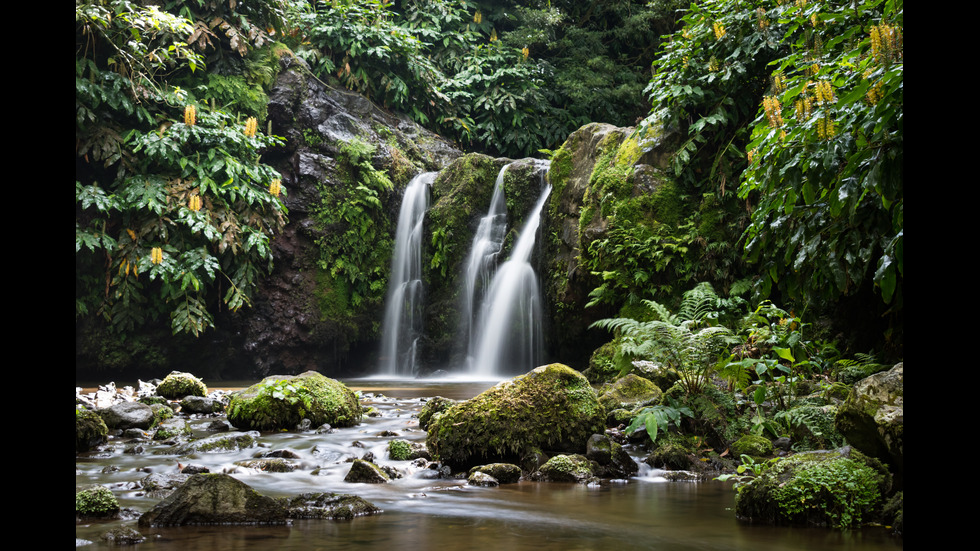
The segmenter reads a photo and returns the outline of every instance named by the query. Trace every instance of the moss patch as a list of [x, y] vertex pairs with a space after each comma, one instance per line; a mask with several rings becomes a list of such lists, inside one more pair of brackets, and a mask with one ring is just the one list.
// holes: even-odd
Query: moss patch
[[274, 430], [295, 428], [303, 419], [309, 419], [314, 426], [328, 424], [338, 427], [355, 426], [361, 420], [361, 409], [355, 394], [342, 383], [312, 371], [296, 376], [271, 376], [232, 397], [227, 409], [229, 422], [243, 430]]
[[430, 424], [427, 441], [428, 448], [437, 458], [454, 466], [466, 467], [494, 461], [515, 462], [535, 449], [571, 452], [583, 452], [589, 437], [604, 430], [605, 411], [585, 377], [561, 363], [540, 367], [524, 375], [498, 385], [468, 401], [455, 405]]

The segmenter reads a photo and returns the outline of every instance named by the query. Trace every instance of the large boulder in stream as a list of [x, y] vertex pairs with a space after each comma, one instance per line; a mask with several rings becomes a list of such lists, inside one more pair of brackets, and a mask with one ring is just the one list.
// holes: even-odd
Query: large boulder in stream
[[193, 476], [173, 493], [139, 518], [139, 526], [175, 526], [205, 524], [285, 524], [287, 520], [287, 509], [283, 504], [274, 498], [263, 496], [247, 485], [226, 474], [199, 474]]
[[312, 371], [294, 376], [271, 376], [232, 396], [227, 409], [229, 423], [243, 430], [269, 430], [292, 429], [298, 426], [303, 419], [308, 419], [315, 428], [327, 424], [336, 427], [349, 427], [358, 424], [361, 419], [361, 409], [356, 395], [345, 384]]
[[735, 514], [738, 519], [755, 523], [829, 526], [843, 528], [858, 526], [867, 522], [880, 521], [886, 497], [892, 489], [892, 477], [880, 462], [848, 447], [837, 450], [801, 453], [787, 458], [756, 464], [754, 478], [737, 489]]
[[849, 443], [866, 454], [877, 458], [889, 464], [896, 474], [897, 485], [901, 487], [904, 469], [904, 440], [903, 436], [904, 418], [903, 363], [899, 363], [888, 371], [875, 374], [856, 383], [842, 406], [838, 410], [835, 421], [836, 426]]
[[605, 411], [588, 381], [581, 374], [562, 364], [553, 364], [537, 368], [526, 374], [501, 383], [467, 401], [455, 404], [429, 424], [427, 446], [434, 457], [456, 468], [465, 468], [493, 462], [520, 463], [523, 458], [539, 453], [585, 453], [587, 440], [594, 434], [604, 432]]

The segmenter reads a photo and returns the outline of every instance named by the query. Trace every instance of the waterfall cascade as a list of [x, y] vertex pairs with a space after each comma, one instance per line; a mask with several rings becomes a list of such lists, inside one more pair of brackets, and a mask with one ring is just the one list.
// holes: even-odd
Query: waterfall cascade
[[496, 267], [496, 257], [500, 253], [506, 233], [507, 215], [503, 184], [508, 165], [501, 168], [496, 179], [489, 210], [485, 216], [481, 219], [473, 240], [464, 275], [465, 288], [461, 315], [466, 324], [467, 352], [468, 361], [471, 365], [476, 343], [475, 330], [478, 319], [479, 306], [485, 303]]
[[382, 330], [382, 341], [380, 373], [387, 376], [414, 376], [416, 369], [417, 342], [422, 329], [422, 268], [421, 263], [422, 229], [425, 211], [428, 207], [428, 192], [437, 172], [419, 174], [407, 185], [399, 214], [385, 314]]
[[[533, 209], [528, 215], [508, 260], [497, 268], [497, 264], [507, 232], [507, 213], [503, 179], [511, 164], [504, 166], [497, 176], [489, 210], [479, 223], [465, 267], [461, 317], [468, 342], [468, 375], [484, 378], [498, 377], [517, 372], [523, 373], [540, 364], [543, 353], [542, 307], [536, 274], [530, 263], [542, 212], [551, 191], [545, 179], [548, 162], [535, 162], [543, 182], [541, 195]], [[428, 207], [428, 193], [437, 173], [425, 173], [414, 178], [407, 186], [399, 214], [383, 328], [379, 374], [388, 377], [408, 377], [417, 375], [416, 361], [418, 341], [422, 331], [422, 231], [424, 215]]]
[[528, 371], [540, 363], [543, 349], [542, 307], [537, 277], [530, 263], [530, 258], [534, 248], [541, 212], [552, 189], [548, 184], [543, 191], [534, 209], [529, 215], [509, 259], [497, 270], [481, 309], [478, 343], [471, 361], [470, 374], [480, 377], [494, 377], [509, 373]]

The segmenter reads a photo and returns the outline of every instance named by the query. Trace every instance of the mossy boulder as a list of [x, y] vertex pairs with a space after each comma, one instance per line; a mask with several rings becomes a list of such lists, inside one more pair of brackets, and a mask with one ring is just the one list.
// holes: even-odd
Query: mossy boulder
[[100, 415], [89, 410], [81, 409], [76, 409], [76, 453], [86, 452], [97, 446], [107, 442], [108, 434], [108, 428]]
[[167, 375], [164, 379], [157, 387], [157, 394], [168, 399], [179, 399], [188, 396], [198, 396], [202, 397], [207, 396], [208, 391], [206, 385], [199, 379], [192, 374], [174, 371]]
[[295, 428], [304, 419], [308, 419], [314, 427], [329, 424], [334, 427], [349, 427], [358, 424], [361, 419], [361, 409], [356, 395], [344, 384], [312, 371], [294, 376], [271, 376], [231, 397], [227, 410], [229, 422], [242, 430], [275, 430]]
[[577, 454], [566, 455], [562, 454], [551, 458], [534, 475], [535, 480], [554, 482], [567, 482], [584, 483], [596, 478], [596, 464], [584, 456]]
[[82, 517], [109, 517], [114, 515], [119, 512], [120, 508], [117, 500], [113, 493], [109, 488], [99, 485], [93, 485], [76, 492], [76, 515]]
[[836, 427], [851, 445], [866, 454], [879, 459], [889, 464], [900, 479], [904, 469], [904, 440], [903, 436], [904, 416], [903, 363], [899, 363], [888, 371], [875, 374], [860, 381], [856, 384], [837, 413], [835, 420]]
[[731, 445], [731, 451], [736, 458], [742, 455], [746, 455], [755, 459], [772, 456], [774, 448], [772, 442], [767, 438], [757, 435], [750, 434], [743, 436]]
[[656, 384], [649, 380], [634, 374], [629, 374], [611, 383], [607, 383], [598, 390], [599, 402], [609, 411], [617, 409], [634, 409], [658, 404], [662, 398], [663, 392]]
[[401, 439], [397, 439], [389, 441], [387, 448], [390, 460], [401, 461], [409, 460], [412, 450], [412, 446], [408, 441]]
[[457, 403], [455, 400], [438, 396], [429, 399], [422, 408], [418, 415], [419, 428], [426, 430], [429, 424], [435, 416], [440, 415], [446, 410]]
[[355, 495], [330, 493], [309, 493], [289, 498], [280, 499], [287, 509], [289, 517], [293, 519], [328, 519], [349, 520], [356, 517], [377, 514], [382, 511], [377, 506]]
[[287, 520], [287, 509], [277, 500], [260, 494], [246, 484], [226, 474], [198, 474], [191, 477], [175, 491], [139, 518], [139, 526], [173, 526], [211, 524], [285, 524]]
[[468, 473], [470, 478], [476, 473], [483, 473], [491, 477], [500, 484], [515, 483], [519, 481], [522, 475], [522, 471], [520, 467], [516, 465], [507, 463], [494, 463], [486, 465], [482, 465], [471, 468]]
[[834, 451], [809, 452], [763, 464], [763, 471], [748, 483], [738, 488], [736, 499], [736, 516], [742, 520], [770, 524], [812, 525], [845, 528], [877, 520], [882, 511], [883, 498], [891, 487], [891, 478], [879, 463], [850, 448]]
[[372, 462], [355, 458], [348, 473], [345, 477], [344, 481], [350, 483], [365, 483], [382, 484], [390, 481], [390, 477], [382, 469]]
[[580, 373], [562, 364], [553, 364], [537, 368], [526, 374], [501, 383], [470, 400], [454, 405], [429, 425], [427, 446], [434, 457], [455, 467], [467, 467], [490, 462], [520, 463], [521, 458], [538, 450], [551, 452], [583, 453], [590, 435], [604, 431], [605, 412], [589, 382]]

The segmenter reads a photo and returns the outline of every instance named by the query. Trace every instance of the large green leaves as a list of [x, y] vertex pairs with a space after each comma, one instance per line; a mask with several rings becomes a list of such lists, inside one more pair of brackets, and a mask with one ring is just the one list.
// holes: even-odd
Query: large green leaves
[[[782, 41], [791, 45], [791, 53], [774, 63], [773, 77], [782, 84], [770, 90], [770, 100], [782, 110], [779, 125], [760, 109], [749, 150], [753, 162], [745, 173], [738, 195], [756, 203], [746, 235], [746, 254], [763, 267], [760, 287], [764, 293], [775, 284], [794, 297], [834, 297], [855, 292], [871, 277], [883, 301], [900, 310], [903, 273], [903, 103], [902, 2], [878, 0], [857, 5], [830, 3], [782, 7], [777, 12], [787, 31]], [[886, 34], [883, 47], [875, 34]]]

